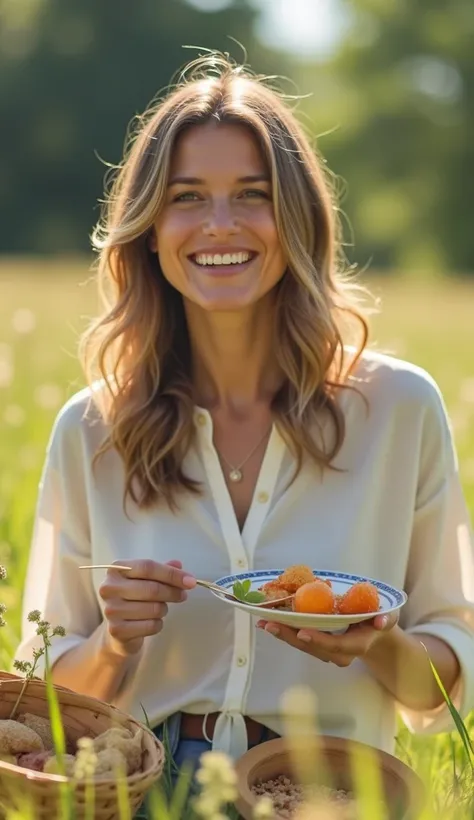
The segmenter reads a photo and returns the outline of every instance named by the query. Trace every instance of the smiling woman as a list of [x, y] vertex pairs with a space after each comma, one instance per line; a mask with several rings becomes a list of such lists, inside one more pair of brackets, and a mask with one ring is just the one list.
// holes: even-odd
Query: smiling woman
[[[184, 297], [187, 315], [193, 310], [238, 311], [267, 296], [284, 275], [287, 263], [280, 241], [273, 212], [272, 189], [265, 159], [254, 136], [247, 126], [214, 121], [188, 128], [177, 140], [171, 165], [168, 193], [164, 206], [156, 220], [150, 245], [157, 253], [164, 276]], [[258, 306], [262, 315], [271, 315], [265, 301]]]
[[[360, 292], [345, 271], [335, 202], [320, 160], [282, 97], [273, 89], [219, 54], [192, 63], [182, 83], [144, 115], [116, 178], [94, 238], [104, 311], [84, 337], [82, 359], [89, 386], [74, 396], [57, 415], [44, 470], [24, 602], [25, 613], [37, 608], [50, 623], [64, 625], [67, 637], [55, 639], [50, 651], [56, 683], [111, 701], [140, 718], [143, 706], [157, 733], [166, 723], [177, 764], [212, 746], [239, 756], [246, 748], [282, 731], [281, 698], [290, 685], [307, 685], [317, 694], [320, 729], [393, 751], [397, 709], [413, 731], [439, 731], [451, 725], [427, 661], [426, 646], [446, 687], [463, 715], [474, 705], [474, 560], [454, 444], [440, 389], [419, 367], [367, 349], [368, 324], [359, 303]], [[402, 611], [381, 611], [341, 635], [279, 623], [254, 622], [238, 607], [229, 607], [196, 585], [196, 578], [216, 579], [297, 564], [344, 576], [362, 576], [408, 595]], [[36, 638], [26, 617], [18, 658], [29, 658]], [[81, 571], [79, 566], [115, 564], [130, 568]]]

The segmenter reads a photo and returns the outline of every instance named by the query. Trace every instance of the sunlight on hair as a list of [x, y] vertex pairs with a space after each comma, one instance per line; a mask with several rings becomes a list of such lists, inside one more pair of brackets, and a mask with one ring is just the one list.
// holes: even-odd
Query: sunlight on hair
[[193, 438], [193, 392], [190, 348], [182, 296], [171, 287], [149, 245], [150, 232], [164, 206], [173, 153], [179, 136], [188, 128], [212, 122], [243, 125], [251, 131], [260, 147], [271, 178], [274, 218], [287, 269], [277, 287], [274, 329], [275, 355], [284, 380], [272, 403], [275, 424], [294, 456], [297, 476], [305, 453], [319, 465], [331, 469], [345, 437], [345, 420], [336, 396], [343, 389], [358, 390], [349, 380], [368, 341], [368, 295], [345, 260], [335, 182], [272, 78], [260, 77], [216, 51], [191, 60], [165, 98], [157, 101], [133, 124], [124, 157], [115, 174], [93, 236], [103, 313], [84, 334], [80, 348], [81, 361], [89, 384], [99, 381], [102, 388], [95, 391], [95, 400], [111, 431], [96, 454], [96, 460], [114, 446], [125, 465], [124, 504], [128, 496], [143, 509], [163, 501], [175, 509], [180, 491], [200, 492], [200, 485], [182, 472], [182, 457]]

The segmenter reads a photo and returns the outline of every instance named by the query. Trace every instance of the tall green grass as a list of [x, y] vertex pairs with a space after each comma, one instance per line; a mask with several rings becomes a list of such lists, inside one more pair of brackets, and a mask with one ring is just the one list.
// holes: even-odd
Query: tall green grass
[[[21, 597], [28, 556], [39, 479], [52, 422], [61, 404], [84, 384], [76, 358], [77, 336], [95, 311], [97, 304], [96, 291], [84, 260], [42, 262], [26, 260], [20, 263], [4, 261], [0, 266], [0, 533], [0, 562], [8, 567], [8, 581], [1, 586], [2, 599], [8, 608], [7, 626], [0, 630], [0, 668], [8, 668], [19, 636]], [[383, 278], [368, 283], [382, 300], [382, 313], [373, 320], [373, 340], [385, 350], [413, 361], [430, 371], [442, 389], [450, 414], [459, 455], [463, 484], [470, 511], [474, 513], [474, 399], [473, 330], [474, 282], [450, 280], [420, 281], [403, 278], [392, 279]], [[454, 803], [456, 820], [474, 819], [472, 777], [467, 762], [465, 748], [453, 721], [453, 733], [432, 738], [414, 736], [401, 727], [397, 740], [397, 754], [416, 770], [431, 787], [435, 807], [442, 817], [448, 817]], [[466, 731], [472, 736], [474, 718], [472, 714], [466, 722]]]

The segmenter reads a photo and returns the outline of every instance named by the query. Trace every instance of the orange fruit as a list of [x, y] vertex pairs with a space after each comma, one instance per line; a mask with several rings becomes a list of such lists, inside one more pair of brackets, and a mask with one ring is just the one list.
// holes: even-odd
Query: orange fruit
[[316, 575], [315, 580], [320, 580], [331, 588], [332, 588], [332, 583], [330, 579], [326, 579], [320, 578], [317, 576]]
[[377, 588], [369, 582], [358, 582], [351, 587], [340, 598], [338, 604], [338, 610], [339, 614], [347, 615], [356, 614], [363, 614], [371, 612], [377, 612], [380, 607], [380, 600]]
[[318, 580], [314, 580], [299, 587], [295, 594], [293, 601], [293, 607], [296, 612], [312, 614], [328, 614], [334, 612], [335, 599], [332, 590], [324, 581]]

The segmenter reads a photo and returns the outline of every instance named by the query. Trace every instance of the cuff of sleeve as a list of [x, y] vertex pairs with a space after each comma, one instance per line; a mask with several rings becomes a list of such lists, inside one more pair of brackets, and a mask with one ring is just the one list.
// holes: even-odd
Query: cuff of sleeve
[[[463, 720], [474, 706], [474, 680], [472, 663], [469, 662], [474, 656], [474, 636], [456, 624], [442, 623], [426, 623], [405, 630], [407, 634], [417, 635], [422, 634], [431, 635], [442, 640], [453, 650], [457, 657], [460, 665], [460, 675], [449, 695], [453, 703]], [[454, 721], [447, 706], [444, 702], [438, 707], [432, 710], [414, 711], [399, 704], [399, 713], [404, 723], [411, 732], [421, 734], [435, 734], [455, 729]]]

